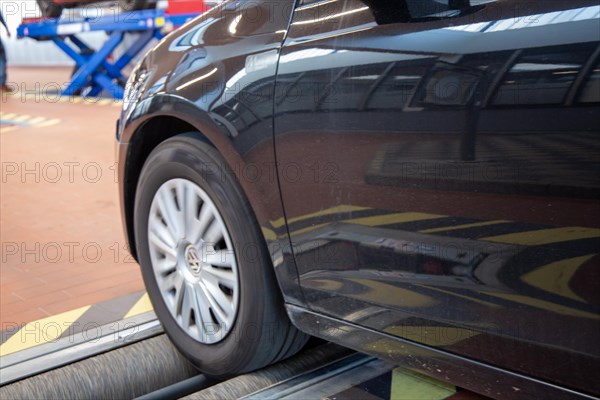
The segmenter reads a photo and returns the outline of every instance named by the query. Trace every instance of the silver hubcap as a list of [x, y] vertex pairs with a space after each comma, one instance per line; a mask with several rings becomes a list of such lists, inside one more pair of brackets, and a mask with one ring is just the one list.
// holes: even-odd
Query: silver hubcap
[[237, 313], [239, 288], [237, 265], [230, 236], [221, 216], [215, 205], [205, 192], [193, 182], [180, 178], [167, 181], [156, 192], [151, 205], [148, 222], [148, 235], [151, 260], [154, 274], [164, 301], [175, 320], [193, 339], [206, 344], [216, 343], [224, 339], [233, 325]]

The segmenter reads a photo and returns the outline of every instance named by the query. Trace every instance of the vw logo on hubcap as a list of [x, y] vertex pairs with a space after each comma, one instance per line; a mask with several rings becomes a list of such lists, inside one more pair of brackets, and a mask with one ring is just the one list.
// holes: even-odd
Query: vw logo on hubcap
[[186, 250], [185, 254], [185, 258], [187, 266], [191, 269], [193, 273], [198, 274], [202, 268], [201, 261], [198, 251], [195, 247], [190, 245]]

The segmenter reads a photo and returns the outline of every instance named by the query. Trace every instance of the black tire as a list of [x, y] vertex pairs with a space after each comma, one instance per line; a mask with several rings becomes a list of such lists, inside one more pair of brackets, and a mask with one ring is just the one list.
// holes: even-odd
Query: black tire
[[146, 9], [152, 9], [156, 7], [156, 0], [119, 0], [118, 3], [122, 10], [126, 11], [130, 11]]
[[37, 0], [37, 3], [40, 9], [41, 13], [44, 18], [58, 18], [62, 15], [63, 8], [60, 4], [55, 4], [52, 0]]
[[[190, 133], [173, 137], [160, 144], [149, 156], [143, 167], [137, 188], [134, 213], [135, 240], [144, 281], [155, 311], [167, 334], [179, 350], [204, 373], [215, 378], [222, 378], [254, 370], [291, 356], [300, 350], [309, 337], [297, 330], [288, 319], [269, 255], [260, 230], [247, 200], [239, 184], [231, 174], [220, 173], [226, 165], [225, 161], [216, 149], [196, 138], [195, 134]], [[237, 274], [239, 282], [237, 313], [231, 331], [217, 343], [207, 344], [194, 339], [173, 316], [160, 289], [153, 269], [148, 230], [153, 198], [166, 181], [171, 183], [173, 179], [183, 179], [200, 187], [208, 196], [220, 214], [233, 244], [233, 249], [237, 262]], [[249, 255], [244, 249], [256, 249], [256, 254]]]

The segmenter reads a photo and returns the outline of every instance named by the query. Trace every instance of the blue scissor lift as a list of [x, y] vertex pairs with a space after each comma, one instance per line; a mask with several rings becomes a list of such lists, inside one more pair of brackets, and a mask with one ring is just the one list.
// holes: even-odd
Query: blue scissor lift
[[[115, 98], [122, 99], [124, 91], [123, 83], [126, 79], [122, 72], [131, 60], [154, 38], [160, 39], [164, 36], [163, 29], [167, 26], [178, 27], [199, 14], [179, 14], [171, 15], [160, 9], [155, 10], [143, 10], [91, 18], [45, 19], [33, 22], [24, 23], [19, 26], [17, 32], [19, 38], [27, 37], [39, 40], [51, 40], [76, 63], [76, 69], [67, 87], [63, 90], [62, 95], [70, 96], [85, 91], [87, 96], [97, 96], [105, 90]], [[81, 37], [85, 32], [103, 31], [108, 34], [107, 39], [100, 48], [94, 49], [85, 42]], [[128, 46], [126, 50], [118, 59], [112, 61], [108, 58], [118, 46], [124, 42], [125, 33], [140, 33], [136, 40]]]

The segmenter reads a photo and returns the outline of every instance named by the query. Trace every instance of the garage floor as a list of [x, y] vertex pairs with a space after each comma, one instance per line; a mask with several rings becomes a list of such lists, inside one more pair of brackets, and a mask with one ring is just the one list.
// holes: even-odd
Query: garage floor
[[55, 92], [70, 76], [71, 68], [8, 68], [8, 83], [17, 83], [20, 91], [10, 95], [2, 94], [0, 105], [0, 155], [2, 167], [0, 189], [0, 231], [2, 250], [0, 273], [0, 322], [4, 328], [8, 324], [21, 324], [142, 290], [143, 285], [137, 264], [128, 256], [121, 226], [114, 156], [115, 123], [120, 111], [120, 103], [107, 99], [93, 101], [76, 98], [59, 99]]

